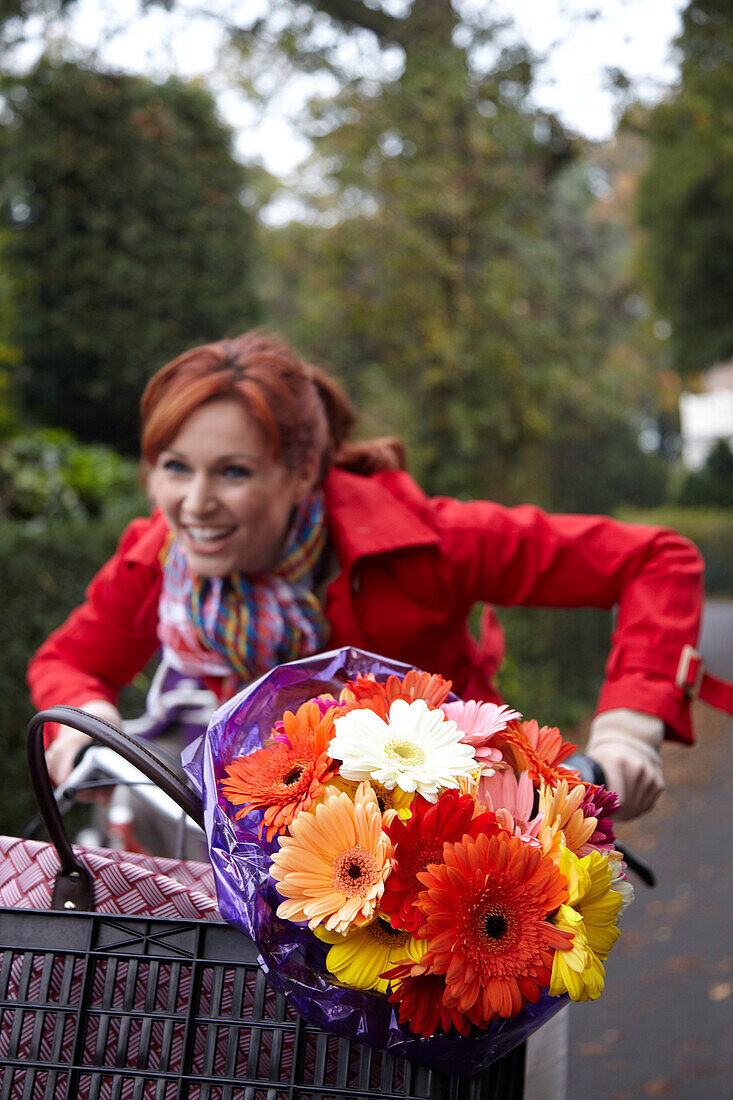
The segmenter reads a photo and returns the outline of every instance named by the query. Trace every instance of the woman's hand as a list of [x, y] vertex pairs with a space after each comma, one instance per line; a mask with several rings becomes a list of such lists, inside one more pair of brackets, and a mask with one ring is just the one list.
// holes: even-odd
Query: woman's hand
[[[56, 737], [46, 750], [45, 754], [50, 778], [55, 786], [65, 781], [73, 769], [75, 760], [82, 749], [93, 742], [93, 738], [71, 727], [61, 725]], [[116, 707], [106, 700], [91, 700], [79, 708], [100, 718], [121, 729], [122, 719]]]
[[640, 816], [651, 809], [664, 789], [662, 766], [659, 750], [663, 740], [664, 730], [662, 719], [629, 709], [616, 709], [599, 714], [592, 722], [589, 740], [585, 751], [602, 766], [606, 775], [608, 789], [617, 792], [620, 807], [616, 815], [619, 820], [628, 820]]

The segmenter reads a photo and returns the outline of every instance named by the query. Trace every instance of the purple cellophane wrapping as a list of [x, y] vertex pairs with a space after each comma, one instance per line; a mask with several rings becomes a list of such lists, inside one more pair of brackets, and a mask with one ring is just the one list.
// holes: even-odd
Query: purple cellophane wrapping
[[382, 681], [390, 674], [404, 676], [411, 666], [351, 648], [343, 648], [275, 668], [216, 710], [206, 733], [183, 752], [183, 765], [203, 804], [208, 844], [222, 917], [258, 945], [261, 964], [274, 988], [285, 995], [308, 1023], [450, 1074], [459, 1066], [464, 1073], [477, 1073], [523, 1041], [567, 1003], [567, 998], [544, 995], [536, 1005], [528, 1005], [516, 1018], [492, 1022], [486, 1030], [464, 1038], [457, 1034], [441, 1034], [425, 1039], [398, 1025], [396, 1015], [386, 996], [341, 985], [325, 970], [326, 947], [308, 929], [275, 916], [280, 899], [268, 872], [269, 856], [276, 846], [257, 839], [260, 814], [252, 814], [243, 821], [235, 821], [231, 808], [218, 789], [226, 768], [235, 758], [255, 751], [270, 736], [274, 722], [309, 698], [329, 692], [337, 696], [346, 681], [370, 672]]

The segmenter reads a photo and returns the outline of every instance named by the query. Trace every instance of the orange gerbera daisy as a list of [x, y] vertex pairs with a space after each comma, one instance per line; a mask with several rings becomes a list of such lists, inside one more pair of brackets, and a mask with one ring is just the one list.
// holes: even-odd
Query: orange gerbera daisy
[[281, 837], [279, 850], [272, 856], [271, 872], [280, 894], [286, 899], [278, 906], [277, 915], [285, 919], [298, 922], [307, 921], [311, 930], [322, 924], [327, 930], [345, 933], [352, 925], [359, 927], [372, 920], [384, 889], [384, 882], [392, 867], [392, 846], [382, 827], [383, 821], [375, 793], [363, 782], [352, 801], [348, 794], [327, 788], [323, 801], [310, 812], [299, 814], [290, 826], [289, 835]]
[[350, 704], [375, 710], [381, 717], [385, 717], [392, 702], [396, 699], [412, 702], [418, 699], [423, 699], [432, 707], [439, 707], [449, 695], [453, 681], [445, 680], [442, 675], [410, 670], [403, 679], [391, 674], [384, 683], [377, 681], [373, 675], [358, 675], [356, 679], [348, 682], [342, 690], [339, 701], [346, 705]]
[[493, 745], [501, 749], [505, 760], [513, 764], [515, 772], [527, 771], [536, 786], [542, 780], [554, 788], [563, 778], [572, 786], [582, 782], [577, 772], [558, 767], [578, 747], [563, 741], [558, 730], [547, 727], [540, 728], [535, 720], [520, 722], [515, 720], [509, 723], [506, 728], [494, 736]]
[[282, 732], [272, 744], [235, 760], [225, 768], [226, 778], [220, 782], [221, 791], [231, 804], [242, 807], [234, 816], [239, 820], [256, 810], [265, 810], [259, 831], [260, 839], [265, 829], [268, 843], [276, 834], [283, 833], [299, 811], [309, 809], [322, 794], [324, 786], [337, 771], [338, 765], [325, 751], [333, 735], [333, 713], [340, 713], [336, 707], [323, 712], [316, 700], [310, 700], [299, 707], [295, 713], [286, 712], [282, 721]]
[[495, 1016], [512, 1017], [528, 1002], [537, 1002], [543, 988], [549, 987], [555, 950], [569, 948], [572, 937], [553, 926], [547, 918], [568, 896], [565, 879], [553, 862], [542, 855], [540, 850], [502, 832], [494, 836], [465, 837], [459, 844], [444, 844], [444, 863], [417, 874], [424, 887], [416, 902], [426, 918], [419, 934], [428, 940], [428, 950], [420, 962], [435, 973], [445, 974], [446, 988], [444, 1004], [468, 1015], [483, 1027]]

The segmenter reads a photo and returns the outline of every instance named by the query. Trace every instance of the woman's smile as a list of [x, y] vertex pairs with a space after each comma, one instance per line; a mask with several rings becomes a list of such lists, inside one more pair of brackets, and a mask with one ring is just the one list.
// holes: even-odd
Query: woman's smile
[[190, 524], [181, 527], [181, 534], [184, 545], [189, 547], [192, 551], [207, 554], [213, 554], [222, 550], [227, 542], [237, 530], [235, 525], [224, 530], [215, 528], [194, 526]]

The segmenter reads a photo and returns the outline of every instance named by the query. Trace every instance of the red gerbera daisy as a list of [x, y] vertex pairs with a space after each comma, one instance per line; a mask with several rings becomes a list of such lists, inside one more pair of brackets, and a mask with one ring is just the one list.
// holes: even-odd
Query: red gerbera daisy
[[471, 796], [449, 789], [441, 794], [436, 803], [431, 803], [418, 794], [411, 804], [411, 817], [406, 820], [396, 818], [385, 829], [394, 846], [395, 865], [386, 883], [380, 909], [388, 916], [393, 927], [415, 932], [423, 922], [423, 914], [414, 906], [418, 893], [424, 888], [418, 878], [418, 873], [425, 870], [429, 864], [441, 864], [443, 860], [443, 846], [446, 841], [459, 842], [465, 834], [474, 837], [482, 833], [492, 835], [500, 830], [494, 812], [486, 811], [473, 817], [476, 804]]
[[453, 681], [445, 680], [441, 675], [410, 670], [403, 679], [391, 674], [384, 684], [376, 680], [372, 675], [366, 676], [359, 674], [355, 680], [349, 681], [341, 692], [340, 701], [344, 704], [352, 704], [373, 709], [382, 717], [388, 713], [391, 704], [396, 698], [410, 702], [423, 698], [431, 707], [439, 707], [449, 695]]
[[334, 706], [323, 712], [316, 699], [300, 705], [295, 713], [285, 712], [282, 724], [283, 731], [271, 745], [234, 760], [226, 769], [226, 777], [220, 784], [222, 792], [229, 802], [242, 807], [235, 816], [238, 820], [257, 810], [265, 810], [259, 831], [260, 839], [265, 828], [268, 843], [275, 834], [283, 833], [300, 810], [309, 809], [322, 794], [324, 785], [337, 771], [338, 763], [329, 757], [326, 750], [333, 735], [333, 715], [339, 712]]
[[472, 1021], [471, 1016], [460, 1012], [454, 1004], [448, 1005], [444, 1002], [446, 987], [443, 975], [427, 972], [419, 965], [407, 963], [396, 966], [382, 975], [390, 981], [390, 1002], [399, 1005], [398, 1018], [400, 1024], [406, 1024], [414, 1033], [430, 1038], [440, 1026], [445, 1033], [453, 1026], [464, 1036], [468, 1034]]
[[568, 949], [572, 939], [546, 919], [568, 897], [565, 878], [551, 860], [538, 849], [502, 831], [494, 836], [465, 837], [461, 844], [444, 844], [444, 863], [417, 874], [424, 888], [416, 904], [426, 917], [419, 934], [430, 942], [422, 964], [446, 978], [444, 1004], [472, 1017], [484, 1027], [494, 1016], [514, 1017], [528, 1001], [537, 1002], [542, 989], [549, 986], [555, 949]]

